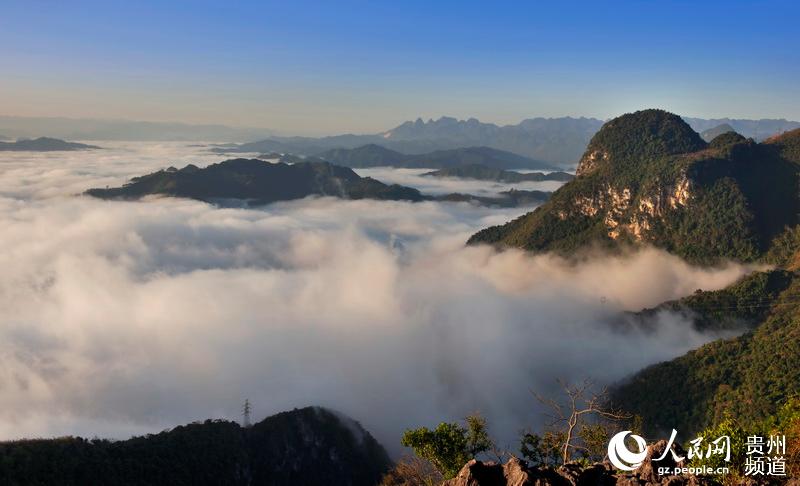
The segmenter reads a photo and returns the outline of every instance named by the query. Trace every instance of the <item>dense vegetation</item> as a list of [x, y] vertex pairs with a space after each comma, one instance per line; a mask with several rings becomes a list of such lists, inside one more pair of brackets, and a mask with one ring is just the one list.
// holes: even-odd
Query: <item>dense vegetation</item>
[[661, 312], [676, 312], [684, 314], [691, 319], [695, 328], [700, 331], [709, 331], [738, 330], [755, 327], [768, 315], [771, 308], [780, 296], [791, 284], [795, 277], [793, 272], [778, 269], [764, 272], [754, 272], [729, 287], [715, 291], [703, 291], [699, 289], [692, 295], [675, 301], [666, 302], [656, 307], [633, 314], [630, 322], [640, 326], [653, 325], [652, 317]]
[[759, 144], [732, 133], [722, 134], [708, 145], [677, 116], [658, 110], [647, 110], [617, 118], [607, 123], [593, 138], [578, 168], [578, 177], [555, 192], [549, 202], [534, 211], [504, 225], [485, 229], [474, 235], [469, 242], [519, 247], [536, 251], [555, 251], [566, 253], [589, 247], [619, 248], [643, 243], [658, 246], [696, 263], [713, 263], [723, 258], [752, 261], [764, 256], [777, 236], [798, 222], [800, 199], [798, 195], [798, 165], [800, 161], [800, 130]]
[[272, 416], [248, 428], [226, 421], [209, 421], [182, 426], [157, 434], [122, 441], [94, 440], [73, 437], [45, 440], [29, 440], [0, 443], [0, 484], [12, 486], [87, 485], [123, 486], [128, 485], [193, 485], [358, 485], [373, 486], [391, 465], [385, 450], [355, 422], [324, 409], [310, 407]]
[[[697, 326], [719, 328], [721, 323], [743, 322], [753, 329], [738, 337], [713, 342], [671, 361], [654, 365], [638, 373], [617, 388], [614, 394], [618, 404], [646, 418], [646, 428], [653, 433], [676, 427], [690, 434], [704, 427], [715, 427], [730, 417], [746, 430], [757, 430], [764, 422], [774, 421], [779, 411], [800, 394], [800, 282], [797, 272], [800, 268], [800, 227], [794, 224], [772, 238], [767, 249], [760, 252], [761, 259], [782, 269], [764, 273], [757, 273], [720, 292], [702, 292], [666, 307], [691, 307]], [[793, 131], [756, 146], [727, 134], [729, 151], [755, 151], [765, 156], [762, 160], [779, 166], [790, 182], [753, 173], [743, 188], [751, 194], [753, 208], [775, 208], [775, 215], [762, 210], [754, 212], [761, 215], [751, 226], [762, 233], [771, 234], [777, 231], [782, 220], [797, 209], [792, 203], [785, 208], [776, 207], [773, 201], [790, 198], [794, 181], [794, 165], [800, 161], [800, 131]]]
[[571, 180], [575, 177], [569, 173], [558, 171], [547, 173], [536, 172], [528, 173], [522, 173], [489, 167], [478, 164], [467, 165], [437, 170], [423, 174], [423, 176], [440, 177], [450, 177], [492, 181], [508, 183], [516, 183], [528, 181], [555, 181], [566, 182]]
[[313, 195], [359, 199], [363, 198], [418, 201], [424, 199], [417, 189], [396, 185], [386, 185], [374, 179], [360, 177], [349, 168], [336, 166], [326, 162], [306, 162], [291, 164], [279, 163], [275, 164], [255, 159], [232, 159], [203, 168], [189, 165], [181, 169], [170, 168], [134, 178], [122, 187], [106, 189], [90, 189], [86, 193], [91, 196], [109, 199], [135, 199], [150, 195], [159, 195], [185, 197], [204, 201], [215, 202], [231, 199], [244, 200], [254, 204], [265, 204], [270, 202], [297, 199]]
[[639, 372], [616, 389], [614, 395], [616, 404], [645, 418], [645, 429], [652, 433], [662, 433], [676, 427], [688, 435], [705, 427], [718, 424], [727, 417], [735, 417], [742, 426], [752, 428], [773, 416], [784, 403], [800, 393], [800, 289], [800, 280], [794, 272], [775, 271], [754, 275], [723, 291], [698, 294], [681, 301], [698, 316], [698, 326], [725, 328], [719, 324], [738, 320], [752, 329], [739, 337], [715, 341], [671, 361], [654, 365]]

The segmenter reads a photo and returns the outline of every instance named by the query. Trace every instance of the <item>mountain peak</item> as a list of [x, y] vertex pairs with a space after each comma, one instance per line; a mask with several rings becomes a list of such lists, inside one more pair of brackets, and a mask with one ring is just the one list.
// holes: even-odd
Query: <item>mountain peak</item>
[[730, 132], [737, 133], [735, 129], [728, 123], [724, 123], [722, 124], [703, 131], [700, 134], [701, 138], [707, 142], [711, 142], [712, 140], [716, 138], [720, 135]]
[[578, 165], [577, 176], [586, 175], [602, 168], [618, 169], [625, 170], [627, 166], [639, 164], [642, 160], [660, 156], [693, 152], [705, 148], [706, 144], [698, 134], [679, 116], [660, 109], [647, 109], [623, 115], [609, 121], [594, 135]]
[[797, 224], [799, 207], [797, 166], [800, 162], [800, 130], [773, 139], [770, 144], [759, 144], [732, 132], [720, 135], [710, 147], [679, 117], [661, 110], [645, 110], [611, 120], [593, 137], [579, 167], [577, 177], [557, 190], [545, 205], [502, 226], [486, 228], [472, 237], [469, 242], [519, 247], [531, 250], [571, 253], [579, 249], [600, 246], [622, 248], [629, 245], [644, 244], [662, 248], [695, 263], [713, 263], [725, 258], [751, 262], [764, 255], [785, 227]]
[[709, 143], [709, 148], [719, 148], [743, 142], [744, 142], [748, 139], [734, 131], [730, 131], [726, 131], [714, 137]]

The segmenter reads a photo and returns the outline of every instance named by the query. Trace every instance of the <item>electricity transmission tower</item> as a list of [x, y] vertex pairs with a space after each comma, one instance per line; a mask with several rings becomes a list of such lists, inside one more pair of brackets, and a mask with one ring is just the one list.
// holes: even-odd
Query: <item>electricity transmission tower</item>
[[251, 405], [248, 398], [246, 399], [243, 405], [242, 411], [243, 421], [243, 427], [248, 428], [251, 426]]

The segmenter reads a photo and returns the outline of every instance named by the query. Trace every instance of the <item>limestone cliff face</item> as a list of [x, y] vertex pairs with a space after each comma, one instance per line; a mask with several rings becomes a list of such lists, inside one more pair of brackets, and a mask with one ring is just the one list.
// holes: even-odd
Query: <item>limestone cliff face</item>
[[[646, 241], [650, 230], [656, 220], [663, 220], [667, 212], [687, 207], [692, 200], [692, 182], [684, 170], [675, 181], [658, 186], [656, 190], [636, 194], [631, 187], [616, 188], [607, 182], [602, 189], [591, 196], [580, 195], [575, 197], [572, 204], [576, 212], [587, 217], [601, 216], [608, 237], [615, 240], [625, 233], [637, 241]], [[561, 220], [567, 219], [569, 213], [562, 211], [557, 214]]]

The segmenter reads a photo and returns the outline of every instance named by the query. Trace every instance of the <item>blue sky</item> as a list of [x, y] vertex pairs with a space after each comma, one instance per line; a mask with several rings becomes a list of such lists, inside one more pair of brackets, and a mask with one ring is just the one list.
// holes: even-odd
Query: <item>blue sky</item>
[[376, 132], [408, 119], [446, 115], [508, 124], [533, 116], [590, 116], [606, 118], [639, 108], [659, 107], [690, 116], [800, 119], [800, 6], [795, 2], [646, 2], [458, 2], [152, 1], [1, 1], [0, 30], [0, 114], [164, 120], [266, 127], [290, 133]]

